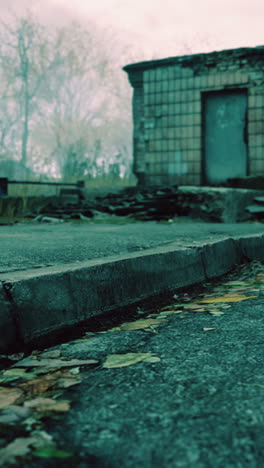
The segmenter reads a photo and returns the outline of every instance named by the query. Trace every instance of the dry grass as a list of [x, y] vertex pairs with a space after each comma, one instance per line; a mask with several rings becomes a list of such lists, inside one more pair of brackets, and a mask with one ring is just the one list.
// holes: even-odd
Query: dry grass
[[[85, 188], [87, 192], [113, 191], [121, 189], [128, 186], [136, 186], [136, 179], [132, 174], [129, 178], [119, 179], [109, 176], [105, 176], [92, 179], [88, 178], [82, 178], [85, 182]], [[9, 184], [8, 189], [8, 195], [15, 197], [45, 196], [54, 196], [59, 195], [60, 191], [63, 186], [48, 186], [44, 185], [24, 184]], [[63, 179], [63, 183], [76, 183], [78, 179], [74, 178]], [[30, 181], [57, 182], [53, 180], [48, 180], [41, 177], [37, 179], [29, 179]]]

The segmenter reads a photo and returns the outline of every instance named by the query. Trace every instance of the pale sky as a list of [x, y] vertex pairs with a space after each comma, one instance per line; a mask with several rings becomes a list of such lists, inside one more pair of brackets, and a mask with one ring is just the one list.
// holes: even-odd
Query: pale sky
[[101, 25], [110, 27], [117, 31], [124, 42], [132, 44], [142, 51], [142, 59], [175, 55], [182, 53], [195, 53], [226, 48], [233, 48], [245, 46], [264, 45], [264, 0], [0, 0], [0, 8], [1, 16], [5, 15], [9, 8], [19, 13], [26, 7], [30, 7], [47, 22], [61, 24], [72, 19], [78, 20], [84, 23], [92, 20]]

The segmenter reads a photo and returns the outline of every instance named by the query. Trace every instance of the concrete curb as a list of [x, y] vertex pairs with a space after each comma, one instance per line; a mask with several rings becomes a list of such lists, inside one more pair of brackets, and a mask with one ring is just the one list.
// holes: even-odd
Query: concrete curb
[[226, 273], [246, 259], [264, 260], [264, 234], [230, 237], [184, 247], [177, 243], [155, 248], [139, 253], [133, 253], [96, 260], [43, 268], [37, 272], [36, 269], [0, 274], [0, 319], [1, 333], [0, 352], [11, 352], [19, 343], [20, 347], [32, 341], [66, 327], [75, 325], [90, 318], [162, 293], [174, 290], [181, 287], [200, 283], [207, 279], [216, 277]]

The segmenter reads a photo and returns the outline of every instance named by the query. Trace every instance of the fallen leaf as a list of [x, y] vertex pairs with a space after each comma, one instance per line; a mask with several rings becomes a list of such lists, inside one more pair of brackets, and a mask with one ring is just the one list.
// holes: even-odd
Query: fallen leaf
[[185, 304], [184, 307], [184, 309], [195, 309], [201, 307], [201, 304], [197, 302], [196, 304], [195, 302], [193, 303]]
[[22, 351], [21, 353], [13, 354], [4, 355], [0, 355], [0, 358], [3, 358], [16, 361], [17, 360], [22, 359], [24, 357], [24, 353]]
[[175, 315], [182, 313], [182, 310], [169, 310], [171, 311], [167, 311], [161, 312], [158, 316], [161, 318], [165, 317], [164, 318], [170, 315], [174, 315], [177, 314]]
[[63, 451], [65, 450], [60, 450], [50, 447], [52, 448], [45, 448], [36, 450], [32, 452], [32, 455], [37, 457], [44, 458], [57, 458], [62, 459], [71, 457], [74, 455], [73, 452]]
[[79, 374], [80, 372], [80, 371], [79, 367], [75, 367], [77, 368], [73, 368], [69, 370], [70, 374], [75, 375]]
[[40, 354], [41, 359], [44, 358], [57, 358], [61, 356], [61, 350], [52, 350], [48, 351], [45, 351]]
[[59, 413], [68, 411], [70, 408], [70, 401], [66, 400], [57, 401], [51, 398], [49, 398], [40, 397], [32, 400], [26, 401], [23, 405], [28, 408], [34, 409], [39, 412], [43, 413], [51, 412], [55, 412]]
[[51, 436], [44, 431], [34, 431], [30, 437], [22, 438], [18, 438], [13, 441], [5, 447], [0, 450], [0, 467], [5, 467], [11, 465], [15, 465], [17, 461], [31, 453], [33, 447], [38, 450], [55, 446]]
[[161, 324], [159, 323], [163, 323], [167, 320], [159, 320], [148, 318], [146, 319], [140, 319], [133, 322], [127, 322], [123, 324], [118, 327], [113, 328], [108, 331], [127, 331], [138, 330], [148, 328], [151, 326]]
[[128, 353], [126, 354], [117, 354], [109, 355], [103, 365], [104, 368], [116, 368], [129, 366], [153, 357], [153, 353]]
[[217, 316], [224, 315], [224, 312], [220, 311], [215, 312], [217, 311], [209, 311], [210, 314], [214, 316]]
[[34, 379], [18, 385], [20, 389], [21, 388], [27, 396], [35, 396], [44, 393], [50, 389], [57, 389], [66, 388], [80, 383], [81, 379], [77, 377], [72, 373], [71, 373], [69, 369], [58, 370]]
[[4, 371], [2, 375], [8, 377], [26, 378], [29, 375], [35, 375], [35, 374], [27, 372], [27, 369], [23, 368], [13, 368], [13, 367]]
[[73, 376], [66, 377], [66, 376], [58, 379], [56, 382], [55, 388], [68, 388], [70, 387], [81, 383], [81, 379]]
[[43, 367], [54, 368], [73, 367], [85, 365], [97, 364], [99, 362], [96, 360], [91, 360], [93, 359], [85, 360], [80, 360], [76, 359], [70, 360], [48, 359], [43, 359], [39, 360], [30, 358], [26, 358], [18, 362], [11, 367]]
[[255, 277], [257, 278], [255, 279], [262, 280], [264, 281], [264, 274], [259, 274]]
[[23, 394], [22, 390], [18, 389], [10, 388], [0, 387], [0, 409], [4, 408], [14, 403], [19, 400], [22, 396]]
[[33, 379], [19, 385], [19, 388], [22, 389], [24, 393], [28, 396], [33, 396], [38, 395], [45, 392], [54, 386], [57, 379], [56, 374], [50, 374], [44, 376]]
[[35, 440], [34, 437], [30, 437], [26, 438], [18, 438], [9, 444], [4, 448], [0, 449], [0, 467], [4, 467], [10, 465], [14, 465], [16, 462], [18, 457], [24, 457], [30, 453], [32, 444]]
[[31, 413], [31, 409], [20, 406], [15, 405], [11, 405], [1, 410], [0, 418], [0, 424], [16, 424], [25, 419], [29, 417]]
[[249, 282], [241, 281], [229, 281], [225, 283], [224, 282], [224, 287], [225, 285], [228, 286], [246, 286], [250, 284]]
[[202, 303], [219, 303], [238, 302], [251, 299], [251, 298], [255, 298], [258, 296], [253, 296], [235, 295], [223, 295], [225, 296], [216, 297], [212, 297], [199, 301]]
[[183, 304], [175, 304], [168, 306], [165, 307], [161, 309], [162, 313], [164, 311], [174, 310], [181, 309], [187, 304], [185, 303]]
[[144, 362], [152, 363], [159, 362], [161, 359], [159, 357], [153, 356], [145, 359], [144, 358]]

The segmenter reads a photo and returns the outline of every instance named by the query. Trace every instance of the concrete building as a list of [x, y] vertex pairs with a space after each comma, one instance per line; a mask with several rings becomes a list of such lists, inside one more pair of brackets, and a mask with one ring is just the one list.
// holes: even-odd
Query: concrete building
[[264, 46], [253, 48], [245, 48], [162, 59], [131, 64], [124, 67], [134, 91], [133, 99], [134, 141], [134, 171], [141, 183], [154, 184], [218, 185], [233, 177], [254, 176], [264, 175]]

